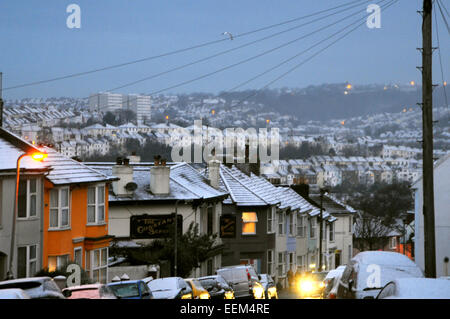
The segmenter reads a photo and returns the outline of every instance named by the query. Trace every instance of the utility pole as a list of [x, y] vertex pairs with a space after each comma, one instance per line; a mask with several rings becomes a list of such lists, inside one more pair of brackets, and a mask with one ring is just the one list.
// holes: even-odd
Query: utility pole
[[423, 0], [423, 15], [422, 34], [423, 39], [422, 58], [422, 105], [423, 133], [423, 207], [424, 229], [424, 249], [425, 271], [425, 276], [429, 278], [436, 278], [435, 230], [434, 203], [433, 155], [433, 131], [432, 94], [433, 90], [432, 75], [432, 56], [433, 52], [432, 41], [432, 0]]

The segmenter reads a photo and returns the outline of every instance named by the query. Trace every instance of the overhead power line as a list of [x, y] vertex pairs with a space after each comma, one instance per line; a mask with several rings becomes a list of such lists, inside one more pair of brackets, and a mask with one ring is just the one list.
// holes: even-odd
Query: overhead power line
[[[87, 75], [126, 66], [169, 56], [201, 48], [226, 41], [230, 41], [228, 37], [220, 39], [206, 42], [188, 47], [167, 52], [122, 63], [80, 72], [65, 75], [51, 78], [12, 86], [4, 88], [3, 91], [39, 85], [43, 84]], [[307, 15], [288, 20], [239, 34], [233, 35], [233, 38], [238, 38], [246, 36], [273, 28], [311, 17], [330, 11], [351, 5], [355, 3], [369, 2], [366, 0], [355, 0], [327, 9], [323, 10]]]
[[110, 92], [129, 87], [142, 82], [162, 76], [194, 65], [217, 57], [240, 49], [257, 43], [277, 36], [316, 22], [333, 16], [346, 11], [350, 9], [362, 5], [358, 4], [347, 8], [343, 10], [337, 11], [327, 15], [307, 22], [269, 35], [255, 40], [227, 50], [221, 51], [212, 55], [172, 68], [137, 80], [130, 82], [124, 84], [102, 92]]
[[[338, 38], [306, 59], [301, 62], [279, 76], [274, 79], [270, 81], [260, 88], [253, 93], [241, 100], [233, 106], [238, 106], [249, 99], [255, 96], [262, 90], [268, 87], [277, 81], [281, 79], [294, 71], [311, 60], [318, 55], [353, 32], [361, 26], [365, 24], [365, 20], [364, 22], [360, 23], [355, 27]], [[390, 7], [400, 0], [393, 0], [386, 5], [381, 9], [386, 9]], [[348, 28], [350, 26], [344, 28]]]
[[[227, 66], [220, 68], [208, 73], [199, 76], [158, 90], [151, 92], [150, 95], [158, 94], [166, 91], [186, 85], [191, 83], [211, 76], [224, 71], [235, 67], [251, 61], [280, 49], [294, 43], [304, 39], [321, 31], [328, 28], [333, 26], [337, 23], [341, 22], [356, 15], [361, 13], [361, 10], [360, 10], [318, 29], [315, 30], [305, 35], [299, 37], [263, 52]], [[380, 3], [385, 1], [387, 0], [381, 0]]]

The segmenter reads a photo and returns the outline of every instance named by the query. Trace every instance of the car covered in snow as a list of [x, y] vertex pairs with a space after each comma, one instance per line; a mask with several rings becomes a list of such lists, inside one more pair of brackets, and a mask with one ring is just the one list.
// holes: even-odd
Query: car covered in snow
[[107, 286], [113, 293], [118, 299], [153, 299], [153, 295], [151, 291], [147, 285], [143, 280], [127, 280], [123, 281], [110, 283]]
[[324, 283], [325, 287], [323, 293], [323, 298], [326, 299], [335, 299], [336, 297], [339, 281], [346, 267], [345, 265], [342, 265], [337, 268], [330, 271], [329, 272], [326, 276], [324, 280]]
[[404, 255], [395, 252], [377, 251], [366, 251], [358, 254], [348, 263], [339, 281], [339, 285], [337, 291], [337, 299], [371, 299], [375, 298], [383, 287], [389, 282], [395, 279], [402, 278], [423, 278], [424, 276], [422, 271], [414, 262]]
[[31, 299], [29, 295], [23, 290], [18, 288], [12, 288], [8, 289], [1, 289], [0, 292], [0, 299]]
[[162, 278], [154, 279], [148, 282], [148, 286], [152, 292], [155, 299], [193, 299], [193, 292], [190, 286], [186, 282], [183, 278], [179, 277], [168, 277]]
[[117, 299], [113, 292], [109, 287], [104, 284], [89, 284], [69, 287], [62, 290], [63, 295], [70, 299]]
[[400, 278], [392, 281], [385, 285], [376, 298], [379, 299], [450, 299], [450, 281], [445, 279], [423, 278]]
[[0, 282], [0, 290], [6, 289], [17, 288], [24, 290], [30, 297], [32, 299], [65, 299], [65, 298], [60, 289], [53, 279], [50, 277], [32, 277], [30, 278], [25, 278], [3, 281]]

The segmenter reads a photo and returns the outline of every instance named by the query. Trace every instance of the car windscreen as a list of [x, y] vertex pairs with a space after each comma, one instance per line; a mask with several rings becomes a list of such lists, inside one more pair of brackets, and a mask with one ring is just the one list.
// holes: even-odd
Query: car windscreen
[[217, 286], [217, 281], [213, 279], [201, 279], [199, 280], [201, 284], [205, 289], [209, 290]]
[[159, 291], [165, 291], [174, 290], [178, 289], [177, 280], [175, 279], [156, 279], [149, 282], [148, 285], [152, 292]]
[[125, 284], [121, 284], [113, 285], [109, 286], [114, 293], [117, 297], [122, 298], [138, 297], [140, 296], [138, 287], [137, 283], [123, 283]]

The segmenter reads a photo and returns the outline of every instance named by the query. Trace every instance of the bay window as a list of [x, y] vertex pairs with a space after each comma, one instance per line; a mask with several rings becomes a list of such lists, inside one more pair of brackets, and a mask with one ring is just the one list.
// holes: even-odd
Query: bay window
[[37, 179], [36, 178], [32, 179], [24, 179], [19, 181], [18, 206], [18, 218], [28, 218], [37, 216]]
[[107, 263], [108, 257], [108, 247], [102, 248], [89, 251], [86, 251], [86, 270], [91, 278], [94, 282], [103, 283], [107, 283], [107, 271], [108, 267]]

